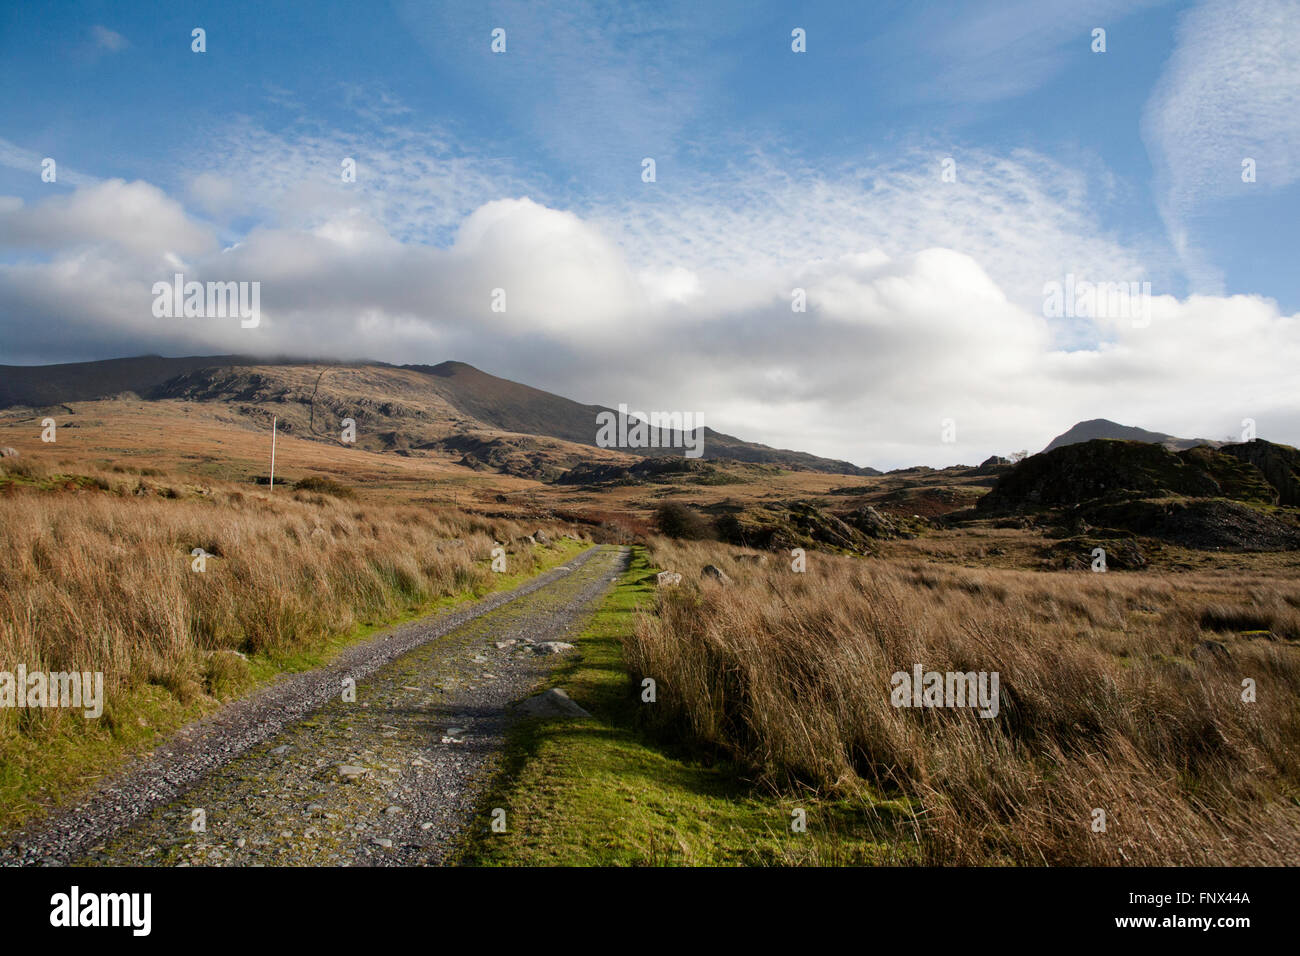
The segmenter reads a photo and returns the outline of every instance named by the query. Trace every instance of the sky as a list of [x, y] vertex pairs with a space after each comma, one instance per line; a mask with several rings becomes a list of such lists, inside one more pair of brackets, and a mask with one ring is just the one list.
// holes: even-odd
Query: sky
[[[1248, 419], [1261, 437], [1300, 445], [1300, 280], [1295, 233], [1300, 201], [1300, 0], [1207, 0], [1201, 3], [1027, 0], [987, 3], [539, 2], [77, 3], [4, 7], [0, 19], [0, 295], [0, 364], [39, 364], [142, 355], [244, 354], [431, 364], [453, 359], [588, 403], [697, 414], [723, 433], [881, 468], [966, 463], [1042, 447], [1077, 421], [1100, 417], [1186, 437], [1239, 438]], [[179, 272], [188, 280], [259, 282], [261, 320], [156, 316], [154, 286]], [[1090, 283], [1123, 283], [1141, 318], [1056, 295]]]

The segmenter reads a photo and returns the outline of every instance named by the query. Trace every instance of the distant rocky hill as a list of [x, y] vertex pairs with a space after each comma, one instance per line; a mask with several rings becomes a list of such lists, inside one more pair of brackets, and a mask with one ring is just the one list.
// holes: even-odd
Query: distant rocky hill
[[1185, 439], [1132, 426], [1125, 426], [1106, 419], [1094, 419], [1077, 423], [1064, 433], [1053, 439], [1043, 451], [1048, 452], [1064, 446], [1099, 439], [1108, 439], [1143, 442], [1161, 445], [1178, 451], [1201, 445], [1217, 446], [1221, 443], [1203, 439]]
[[1065, 526], [1115, 529], [1195, 547], [1222, 547], [1255, 550], [1300, 549], [1300, 513], [1288, 507], [1300, 497], [1300, 452], [1291, 447], [1260, 440], [1216, 448], [1200, 445], [1176, 452], [1146, 441], [1095, 440], [1069, 444], [1025, 459], [1000, 476], [992, 490], [975, 504], [976, 515], [1040, 515]]

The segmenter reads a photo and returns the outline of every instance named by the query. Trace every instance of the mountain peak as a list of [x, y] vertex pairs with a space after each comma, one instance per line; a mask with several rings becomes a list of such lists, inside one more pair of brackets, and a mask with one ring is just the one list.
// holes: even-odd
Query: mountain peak
[[1050, 442], [1043, 451], [1047, 452], [1068, 445], [1099, 439], [1108, 439], [1143, 442], [1162, 445], [1172, 450], [1183, 450], [1200, 445], [1216, 446], [1220, 443], [1202, 439], [1186, 439], [1133, 426], [1126, 426], [1104, 418], [1098, 418], [1079, 422]]

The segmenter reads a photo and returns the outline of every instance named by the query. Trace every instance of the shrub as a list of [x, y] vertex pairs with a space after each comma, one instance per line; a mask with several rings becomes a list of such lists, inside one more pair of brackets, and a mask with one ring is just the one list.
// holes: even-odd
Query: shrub
[[702, 540], [712, 537], [712, 530], [708, 521], [693, 508], [679, 502], [663, 502], [656, 510], [656, 525], [661, 533], [669, 538], [691, 540]]

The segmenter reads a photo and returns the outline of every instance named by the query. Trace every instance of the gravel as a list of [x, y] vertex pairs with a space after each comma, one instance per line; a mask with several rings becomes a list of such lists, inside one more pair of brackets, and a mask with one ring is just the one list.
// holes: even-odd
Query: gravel
[[[403, 624], [348, 649], [329, 667], [288, 677], [189, 726], [120, 775], [100, 785], [78, 802], [7, 838], [0, 850], [0, 864], [179, 865], [416, 865], [442, 863], [466, 826], [488, 827], [490, 819], [472, 820], [513, 715], [510, 705], [536, 691], [550, 669], [581, 649], [538, 653], [534, 648], [575, 634], [627, 562], [627, 549], [594, 548], [516, 588], [464, 607]], [[342, 701], [343, 678], [356, 681], [356, 702]], [[193, 832], [196, 808], [204, 810], [203, 832]]]

